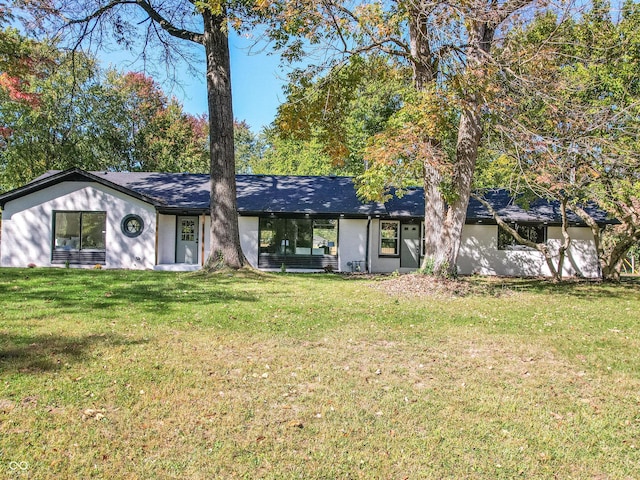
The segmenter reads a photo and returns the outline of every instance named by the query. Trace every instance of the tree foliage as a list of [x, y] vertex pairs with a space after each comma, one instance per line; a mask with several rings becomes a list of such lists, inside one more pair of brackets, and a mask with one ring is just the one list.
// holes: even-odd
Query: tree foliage
[[[285, 89], [287, 99], [279, 108], [273, 127], [268, 133], [270, 144], [276, 153], [275, 158], [271, 158], [271, 163], [279, 163], [281, 167], [293, 167], [293, 172], [304, 171], [309, 174], [319, 174], [334, 173], [348, 175], [359, 175], [366, 169], [365, 148], [373, 136], [384, 129], [389, 118], [401, 107], [403, 96], [410, 84], [406, 70], [391, 62], [390, 58], [380, 55], [357, 55], [349, 58], [345, 63], [331, 68], [326, 75], [317, 76], [310, 72], [297, 71], [291, 75], [290, 82]], [[294, 156], [291, 160], [284, 159], [282, 153]]]
[[[338, 0], [320, 1], [309, 0], [304, 2], [287, 2], [283, 7], [290, 17], [301, 18], [296, 29], [277, 28], [276, 41], [291, 46], [290, 53], [295, 58], [306, 47], [323, 42], [333, 47], [340, 62], [344, 55], [365, 55], [377, 51], [410, 68], [415, 93], [404, 100], [402, 108], [376, 137], [368, 152], [368, 168], [361, 179], [363, 187], [360, 191], [366, 197], [383, 195], [391, 186], [401, 187], [418, 177], [425, 187], [425, 224], [430, 227], [425, 233], [426, 253], [425, 262], [432, 262], [435, 274], [448, 275], [455, 274], [457, 255], [483, 129], [485, 113], [492, 103], [492, 72], [500, 66], [493, 49], [497, 32], [508, 31], [518, 12], [533, 3], [528, 0], [429, 2], [366, 2], [355, 4]], [[306, 42], [298, 40], [302, 31], [306, 36]]]
[[[1, 189], [6, 190], [24, 184], [48, 170], [75, 167], [91, 170], [131, 171], [135, 170], [204, 172], [208, 170], [207, 151], [207, 119], [186, 114], [175, 99], [169, 100], [154, 81], [143, 74], [112, 71], [103, 72], [92, 57], [59, 49], [46, 43], [23, 39], [19, 35], [20, 42], [28, 43], [32, 51], [37, 52], [40, 59], [37, 69], [10, 68], [21, 87], [21, 96], [17, 97], [11, 88], [0, 86], [0, 122], [3, 126], [0, 149], [0, 169]], [[21, 63], [20, 57], [14, 57], [14, 63]]]
[[265, 147], [264, 152], [260, 159], [253, 165], [252, 172], [258, 174], [289, 175], [327, 175], [344, 173], [341, 169], [335, 167], [330, 156], [326, 152], [324, 143], [321, 143], [316, 134], [305, 140], [279, 136], [275, 129], [267, 129], [263, 132]]
[[263, 155], [265, 146], [262, 137], [254, 133], [246, 122], [234, 120], [234, 138], [236, 161], [236, 171], [241, 174], [262, 173], [257, 171], [256, 168], [260, 163]]
[[185, 113], [176, 99], [168, 99], [157, 82], [147, 75], [137, 72], [122, 74], [110, 71], [107, 75], [107, 84], [117, 95], [117, 101], [124, 113], [119, 129], [124, 133], [127, 148], [123, 154], [124, 170], [206, 173], [208, 169], [207, 120], [205, 116], [195, 116]]
[[[18, 77], [24, 95], [37, 101], [17, 99], [11, 88], [0, 88], [0, 123], [4, 126], [0, 154], [2, 186], [5, 190], [23, 184], [48, 170], [77, 166], [89, 169], [100, 169], [119, 162], [120, 154], [120, 133], [109, 119], [116, 116], [108, 94], [100, 83], [98, 71], [94, 61], [87, 57], [70, 55], [57, 49], [49, 49], [47, 61], [41, 66], [37, 75], [25, 71]], [[48, 49], [46, 44], [31, 45], [40, 50]]]
[[[611, 18], [609, 5], [598, 0], [583, 15], [562, 19], [551, 13], [539, 16], [527, 27], [513, 32], [504, 45], [504, 58], [531, 58], [535, 61], [522, 63], [497, 82], [500, 87], [490, 143], [497, 159], [487, 163], [479, 180], [480, 184], [491, 178], [516, 192], [526, 191], [564, 203], [575, 212], [592, 228], [604, 278], [617, 278], [620, 264], [627, 250], [640, 239], [639, 192], [640, 168], [638, 144], [640, 122], [639, 43], [640, 11], [637, 4], [629, 2], [623, 8], [618, 21]], [[601, 229], [585, 207], [590, 201], [621, 222], [617, 227], [608, 227], [612, 234], [606, 240], [601, 234]]]

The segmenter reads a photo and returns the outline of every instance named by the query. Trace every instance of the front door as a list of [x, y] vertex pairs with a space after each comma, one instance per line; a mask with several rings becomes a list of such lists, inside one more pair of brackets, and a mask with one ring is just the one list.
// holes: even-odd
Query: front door
[[176, 263], [196, 264], [198, 261], [198, 217], [186, 216], [182, 216], [177, 219], [176, 261]]
[[403, 268], [418, 269], [420, 260], [420, 224], [402, 224], [401, 229], [401, 242], [400, 263], [400, 267]]

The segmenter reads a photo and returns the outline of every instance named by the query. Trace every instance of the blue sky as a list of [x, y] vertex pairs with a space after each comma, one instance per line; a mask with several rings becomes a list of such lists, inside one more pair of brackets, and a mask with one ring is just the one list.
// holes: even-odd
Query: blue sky
[[[251, 48], [255, 41], [230, 33], [230, 45], [233, 105], [235, 118], [247, 122], [255, 133], [259, 133], [264, 126], [268, 126], [273, 121], [278, 106], [285, 99], [281, 89], [286, 83], [286, 70], [279, 68], [280, 59], [278, 55], [267, 55], [268, 47]], [[167, 94], [174, 96], [183, 104], [185, 111], [194, 114], [207, 113], [207, 100], [206, 96], [204, 51], [203, 50], [197, 74], [192, 74], [184, 67], [175, 80], [177, 85], [172, 86], [170, 82], [160, 78], [156, 78]], [[122, 71], [137, 71], [136, 64], [131, 65], [126, 52], [113, 52], [100, 55], [104, 67], [110, 65]]]

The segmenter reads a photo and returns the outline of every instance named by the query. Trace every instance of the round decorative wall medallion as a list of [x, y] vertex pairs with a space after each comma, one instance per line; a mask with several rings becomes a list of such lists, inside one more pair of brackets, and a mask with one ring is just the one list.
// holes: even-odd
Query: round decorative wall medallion
[[129, 237], [135, 237], [139, 236], [142, 232], [144, 227], [144, 223], [142, 218], [138, 215], [133, 214], [129, 214], [124, 217], [121, 223], [121, 229], [124, 234]]

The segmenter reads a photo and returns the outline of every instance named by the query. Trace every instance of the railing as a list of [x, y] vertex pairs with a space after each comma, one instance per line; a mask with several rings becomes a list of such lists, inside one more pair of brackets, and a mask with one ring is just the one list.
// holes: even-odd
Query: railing
[[53, 250], [52, 255], [52, 264], [67, 264], [79, 265], [106, 264], [106, 255], [105, 251], [65, 250]]
[[284, 264], [286, 268], [307, 269], [312, 269], [317, 270], [327, 268], [337, 271], [338, 267], [338, 261], [337, 256], [329, 255], [298, 255], [292, 254], [288, 255], [276, 254], [259, 254], [258, 268], [280, 268]]

